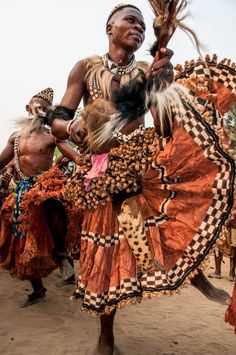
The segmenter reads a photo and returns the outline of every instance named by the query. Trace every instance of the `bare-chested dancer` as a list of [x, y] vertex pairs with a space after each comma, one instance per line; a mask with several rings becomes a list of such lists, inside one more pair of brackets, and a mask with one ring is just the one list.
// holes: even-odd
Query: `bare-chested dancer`
[[[47, 275], [59, 265], [67, 267], [68, 262], [65, 257], [66, 218], [64, 210], [59, 200], [51, 199], [45, 202], [44, 207], [45, 216], [36, 216], [34, 229], [25, 235], [24, 231], [20, 230], [21, 200], [23, 195], [34, 186], [39, 176], [44, 172], [51, 168], [53, 160], [54, 151], [57, 145], [61, 152], [70, 159], [74, 159], [76, 153], [63, 141], [56, 139], [45, 125], [39, 115], [46, 111], [51, 106], [53, 98], [53, 91], [50, 87], [33, 96], [26, 108], [29, 118], [18, 120], [20, 130], [12, 134], [9, 139], [6, 146], [0, 155], [0, 168], [5, 167], [14, 157], [14, 168], [17, 174], [17, 183], [15, 191], [7, 200], [3, 206], [1, 212], [2, 223], [0, 241], [0, 258], [3, 267], [7, 269], [19, 279], [29, 279], [33, 288], [33, 293], [29, 295], [27, 300], [21, 306], [27, 306], [39, 301], [45, 297], [46, 289], [43, 285], [41, 278]], [[45, 228], [49, 228], [54, 240], [48, 240], [42, 235], [37, 234], [37, 223], [41, 224], [45, 223]], [[70, 270], [69, 276], [73, 276], [73, 270]]]
[[[81, 60], [76, 64], [70, 73], [66, 92], [60, 104], [51, 115], [48, 115], [48, 122], [52, 127], [53, 134], [61, 139], [67, 139], [69, 133], [73, 140], [79, 145], [83, 145], [84, 137], [80, 126], [78, 129], [80, 134], [77, 136], [76, 121], [70, 123], [73, 117], [76, 109], [83, 97], [85, 105], [101, 97], [110, 100], [112, 91], [126, 84], [132, 79], [141, 81], [145, 78], [148, 68], [148, 64], [144, 62], [135, 62], [134, 54], [140, 47], [144, 41], [145, 33], [145, 25], [143, 17], [139, 9], [132, 5], [118, 5], [111, 13], [106, 24], [106, 31], [109, 41], [109, 46], [108, 53], [101, 57], [97, 56], [92, 57]], [[115, 311], [101, 316], [101, 332], [99, 340], [98, 349], [99, 354], [112, 354], [114, 346], [113, 324]], [[170, 50], [163, 47], [162, 52], [163, 57], [156, 62], [150, 75], [153, 79], [164, 80], [171, 82], [173, 79], [173, 69], [170, 59], [174, 53]], [[190, 282], [209, 298], [220, 303], [228, 303], [230, 298], [227, 294], [213, 287], [199, 269], [199, 273]], [[140, 116], [122, 131], [127, 134], [140, 126], [144, 121], [144, 117]]]

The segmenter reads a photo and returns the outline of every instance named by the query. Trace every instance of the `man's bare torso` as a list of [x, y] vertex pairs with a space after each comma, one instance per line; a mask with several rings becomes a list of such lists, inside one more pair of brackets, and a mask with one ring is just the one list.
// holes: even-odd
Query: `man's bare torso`
[[33, 132], [27, 135], [22, 135], [19, 139], [18, 156], [19, 160], [20, 168], [23, 174], [27, 176], [35, 176], [47, 170], [52, 166], [53, 156], [55, 148], [55, 138], [51, 134], [47, 132], [42, 131], [37, 133]]

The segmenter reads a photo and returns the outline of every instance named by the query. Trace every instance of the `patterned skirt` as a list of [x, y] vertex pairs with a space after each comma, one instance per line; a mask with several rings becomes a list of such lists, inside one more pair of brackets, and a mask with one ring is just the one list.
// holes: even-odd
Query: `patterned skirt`
[[59, 168], [55, 167], [44, 173], [37, 179], [31, 187], [21, 195], [20, 204], [20, 214], [17, 218], [17, 231], [15, 226], [14, 219], [15, 214], [14, 211], [15, 198], [13, 194], [9, 196], [2, 208], [1, 213], [2, 224], [1, 225], [0, 248], [0, 260], [2, 267], [8, 270], [19, 279], [29, 279], [45, 277], [49, 275], [59, 265], [54, 261], [53, 253], [55, 250], [55, 243], [46, 219], [43, 203], [51, 198], [61, 201], [65, 208], [67, 217], [67, 230], [66, 243], [65, 247], [69, 250], [73, 248], [73, 255], [78, 256], [79, 252], [80, 235], [81, 221], [82, 215], [80, 210], [69, 203], [64, 202], [62, 198], [62, 193], [65, 180], [64, 174]]
[[28, 226], [27, 230], [22, 228], [22, 217], [24, 220], [24, 209], [22, 201], [24, 197], [28, 194], [35, 184], [37, 180], [34, 178], [29, 178], [29, 180], [22, 180], [17, 184], [15, 192], [9, 195], [2, 207], [1, 212], [0, 257], [1, 265], [4, 269], [9, 270], [11, 274], [22, 280], [38, 278], [44, 277], [51, 273], [57, 266], [52, 257], [52, 253], [54, 246], [53, 240], [50, 236], [49, 229], [42, 209], [33, 212], [32, 218], [33, 222]]
[[81, 235], [80, 266], [78, 285], [73, 297], [82, 299], [82, 308], [92, 314], [100, 316], [128, 303], [132, 304], [147, 298], [164, 294], [168, 295], [176, 291], [193, 277], [199, 268], [204, 267], [204, 261], [215, 245], [226, 221], [229, 217], [233, 206], [234, 178], [234, 162], [228, 154], [221, 148], [219, 139], [215, 133], [195, 110], [188, 109], [185, 116], [181, 117], [175, 112], [173, 135], [168, 139], [159, 139], [159, 144], [155, 145], [155, 151], [153, 158], [141, 180], [141, 192], [137, 195], [126, 199], [122, 204], [120, 209], [116, 209], [116, 197], [95, 209], [85, 209]]

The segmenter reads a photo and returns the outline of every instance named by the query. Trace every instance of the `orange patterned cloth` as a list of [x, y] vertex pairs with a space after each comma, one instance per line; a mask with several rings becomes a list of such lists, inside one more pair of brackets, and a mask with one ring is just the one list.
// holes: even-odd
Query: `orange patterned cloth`
[[[52, 256], [55, 244], [45, 217], [43, 202], [51, 198], [54, 198], [63, 201], [62, 196], [62, 192], [65, 180], [64, 174], [59, 168], [55, 167], [44, 173], [37, 179], [36, 185], [24, 194], [21, 204], [22, 212], [20, 219], [21, 220], [20, 229], [25, 233], [25, 238], [16, 238], [12, 233], [12, 224], [14, 200], [13, 194], [8, 197], [1, 210], [1, 216], [2, 220], [0, 242], [0, 259], [3, 267], [20, 279], [28, 279], [45, 277], [58, 267]], [[78, 208], [74, 208], [72, 204], [68, 203], [64, 203], [67, 214], [67, 230], [66, 247], [69, 249], [80, 242], [80, 230], [82, 214]]]
[[56, 166], [48, 171], [42, 174], [38, 179], [36, 184], [24, 197], [22, 201], [22, 208], [24, 209], [24, 213], [21, 218], [22, 222], [21, 229], [28, 230], [33, 223], [34, 225], [34, 210], [43, 209], [43, 202], [52, 198], [59, 200], [63, 205], [66, 211], [67, 219], [67, 225], [66, 248], [69, 249], [73, 248], [75, 245], [80, 243], [80, 231], [82, 218], [82, 214], [80, 208], [76, 207], [71, 203], [63, 199], [63, 192], [64, 186], [66, 179], [64, 172]]
[[[119, 308], [128, 303], [134, 303], [146, 298], [163, 294], [169, 294], [176, 290], [188, 280], [195, 273], [214, 246], [218, 239], [223, 225], [229, 216], [233, 205], [234, 162], [222, 149], [215, 134], [197, 112], [188, 109], [186, 115], [180, 118], [177, 112], [173, 112], [175, 117], [173, 136], [168, 139], [159, 139], [153, 159], [149, 163], [148, 167], [141, 180], [142, 192], [135, 197], [136, 205], [142, 216], [148, 246], [157, 267], [149, 271], [139, 270], [137, 266], [137, 260], [128, 242], [129, 234], [128, 228], [132, 215], [128, 216], [121, 229], [112, 201], [107, 201], [104, 205], [100, 204], [96, 209], [85, 209], [82, 226], [81, 245], [80, 270], [78, 284], [73, 297], [83, 299], [82, 308], [93, 314], [98, 315], [109, 313], [115, 308]], [[141, 243], [137, 236], [137, 243]], [[113, 195], [114, 202], [117, 197]]]
[[15, 200], [13, 192], [7, 199], [3, 205], [1, 211], [1, 223], [0, 246], [0, 258], [1, 266], [11, 272], [11, 274], [22, 280], [46, 277], [48, 275], [55, 269], [58, 267], [52, 257], [52, 252], [54, 248], [54, 242], [49, 232], [48, 226], [42, 208], [32, 211], [31, 215], [34, 222], [29, 227], [25, 233], [23, 238], [16, 237], [12, 230], [12, 226]]

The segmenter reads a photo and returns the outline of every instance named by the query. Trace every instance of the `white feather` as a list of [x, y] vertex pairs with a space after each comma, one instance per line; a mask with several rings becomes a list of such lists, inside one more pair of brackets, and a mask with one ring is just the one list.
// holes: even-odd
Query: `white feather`
[[33, 104], [31, 108], [32, 112], [33, 113], [26, 118], [21, 118], [14, 121], [15, 126], [19, 129], [20, 129], [20, 132], [27, 135], [33, 131], [39, 132], [44, 126], [44, 121], [43, 117], [46, 115], [45, 112], [40, 109], [40, 105], [38, 104]]
[[[147, 111], [150, 109], [150, 106], [154, 107], [157, 113], [157, 118], [160, 123], [160, 131], [163, 136], [164, 133], [165, 120], [168, 120], [168, 124], [171, 129], [173, 117], [172, 110], [173, 105], [178, 105], [180, 113], [184, 114], [185, 109], [181, 98], [184, 97], [189, 99], [189, 90], [183, 86], [175, 82], [170, 85], [162, 84], [158, 89], [154, 84], [151, 90], [146, 92], [145, 104]], [[119, 113], [112, 113], [110, 117], [110, 121], [106, 122], [95, 134], [95, 142], [99, 145], [103, 144], [113, 138], [113, 133], [122, 130], [127, 124], [129, 120], [123, 119]]]
[[188, 90], [183, 86], [175, 82], [171, 84], [162, 83], [158, 90], [155, 85], [154, 85], [150, 91], [146, 93], [145, 105], [147, 109], [151, 107], [155, 109], [157, 114], [157, 118], [160, 124], [160, 131], [161, 135], [164, 135], [164, 128], [166, 119], [169, 127], [172, 128], [173, 118], [172, 107], [177, 105], [179, 109], [180, 114], [183, 114], [185, 110], [183, 104], [182, 97], [189, 97]]

